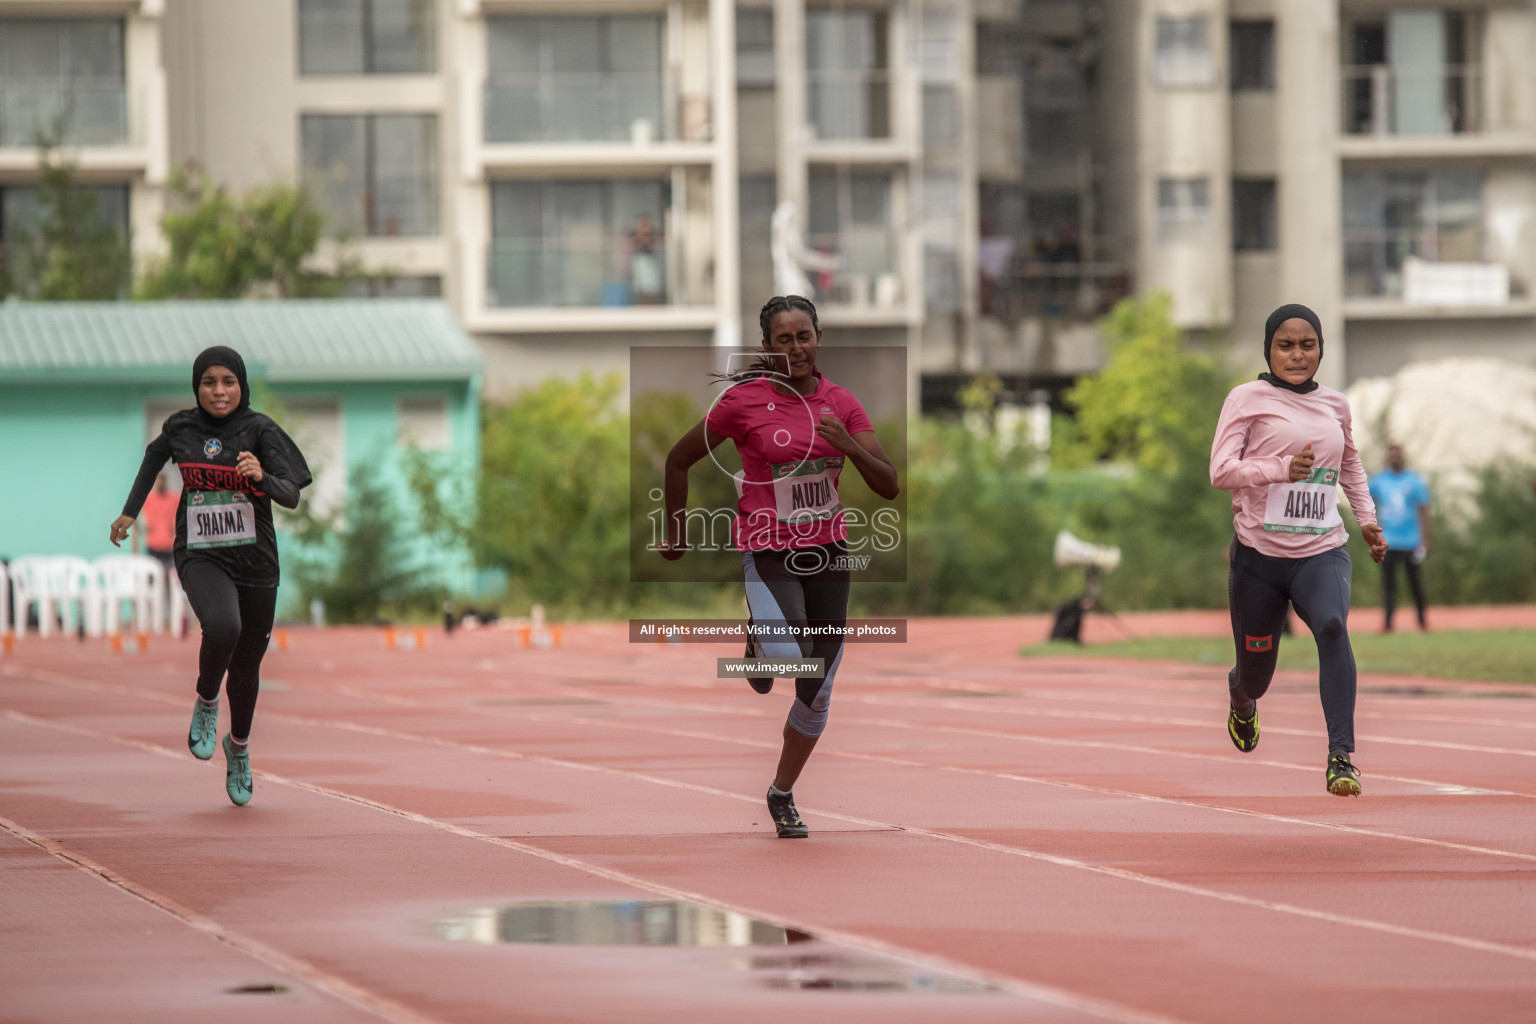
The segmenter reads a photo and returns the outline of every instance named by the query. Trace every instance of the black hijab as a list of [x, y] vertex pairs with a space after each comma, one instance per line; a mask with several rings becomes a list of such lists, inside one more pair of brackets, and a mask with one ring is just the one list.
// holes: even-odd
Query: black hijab
[[241, 397], [236, 409], [222, 419], [212, 416], [201, 405], [200, 399], [196, 402], [197, 411], [210, 423], [229, 423], [232, 417], [249, 408], [251, 399], [246, 368], [242, 357], [233, 349], [222, 345], [206, 348], [194, 360], [192, 377], [194, 396], [198, 397], [202, 376], [212, 366], [222, 366], [235, 373], [241, 392]]
[[[1292, 303], [1280, 306], [1269, 315], [1265, 326], [1264, 353], [1266, 368], [1272, 365], [1270, 360], [1272, 344], [1275, 333], [1289, 319], [1302, 319], [1311, 325], [1317, 333], [1318, 339], [1319, 365], [1323, 354], [1323, 333], [1320, 320], [1315, 312], [1305, 305]], [[1311, 377], [1300, 384], [1293, 384], [1277, 376], [1267, 369], [1257, 377], [1273, 386], [1301, 394], [1305, 394], [1315, 391], [1320, 385]]]

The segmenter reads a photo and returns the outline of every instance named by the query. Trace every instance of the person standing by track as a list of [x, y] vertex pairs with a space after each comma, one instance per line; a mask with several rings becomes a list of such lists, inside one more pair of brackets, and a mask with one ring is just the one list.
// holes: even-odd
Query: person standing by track
[[230, 695], [230, 729], [222, 743], [226, 759], [226, 792], [237, 806], [248, 804], [253, 792], [248, 743], [259, 687], [259, 670], [274, 622], [279, 569], [271, 503], [296, 508], [300, 490], [312, 482], [307, 463], [296, 445], [273, 420], [250, 409], [250, 392], [243, 358], [231, 348], [215, 345], [196, 356], [192, 379], [197, 406], [172, 414], [149, 446], [121, 515], [110, 527], [111, 543], [122, 546], [167, 458], [177, 463], [184, 485], [176, 512], [174, 555], [180, 583], [202, 628], [196, 698], [187, 745], [195, 757], [206, 761], [214, 755], [220, 687]]
[[[731, 383], [707, 414], [674, 445], [666, 460], [664, 496], [669, 532], [659, 549], [669, 561], [682, 557], [687, 548], [685, 519], [689, 469], [728, 439], [735, 441], [744, 468], [738, 479], [738, 512], [733, 525], [734, 542], [741, 554], [751, 621], [756, 627], [776, 631], [747, 648], [765, 659], [821, 658], [824, 676], [796, 678], [796, 695], [783, 731], [783, 747], [766, 800], [779, 838], [800, 838], [809, 834], [794, 804], [792, 789], [826, 725], [834, 677], [842, 658], [851, 574], [847, 558], [847, 527], [838, 485], [844, 464], [851, 464], [874, 492], [889, 501], [899, 494], [898, 476], [857, 397], [815, 370], [822, 334], [813, 303], [795, 294], [771, 298], [759, 312], [764, 357], [751, 369], [727, 378]], [[749, 680], [759, 694], [771, 691], [773, 677]], [[807, 636], [806, 629], [831, 629], [832, 633]]]
[[1232, 492], [1235, 530], [1229, 569], [1229, 599], [1237, 662], [1229, 674], [1228, 736], [1241, 752], [1253, 751], [1260, 737], [1256, 701], [1265, 694], [1275, 670], [1281, 626], [1291, 605], [1314, 634], [1320, 662], [1319, 686], [1328, 733], [1327, 790], [1336, 795], [1359, 795], [1359, 770], [1352, 764], [1356, 669], [1347, 629], [1351, 576], [1346, 530], [1337, 508], [1337, 488], [1343, 487], [1374, 560], [1380, 563], [1387, 549], [1352, 435], [1350, 406], [1344, 395], [1313, 380], [1324, 352], [1320, 318], [1305, 305], [1291, 304], [1277, 308], [1266, 322], [1264, 345], [1269, 372], [1232, 390], [1223, 406], [1212, 447], [1209, 477], [1214, 487]]
[[1420, 630], [1427, 631], [1426, 602], [1420, 567], [1427, 554], [1430, 541], [1429, 511], [1430, 497], [1428, 486], [1420, 475], [1407, 467], [1402, 446], [1393, 443], [1387, 450], [1387, 468], [1370, 477], [1369, 488], [1377, 507], [1389, 547], [1382, 569], [1384, 622], [1383, 633], [1392, 632], [1396, 601], [1397, 570], [1400, 566], [1405, 570], [1414, 601]]

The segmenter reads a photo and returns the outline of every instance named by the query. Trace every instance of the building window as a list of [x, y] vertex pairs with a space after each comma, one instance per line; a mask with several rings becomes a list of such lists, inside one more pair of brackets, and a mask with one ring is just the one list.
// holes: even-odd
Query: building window
[[484, 138], [488, 143], [595, 141], [631, 141], [642, 143], [672, 135], [663, 110], [667, 84], [663, 70], [664, 17], [660, 15], [504, 17], [488, 18], [488, 79], [486, 84]]
[[924, 11], [921, 21], [922, 35], [918, 45], [922, 74], [922, 129], [924, 145], [931, 147], [948, 146], [958, 141], [960, 136], [958, 86], [960, 71], [960, 60], [957, 18], [954, 11]]
[[298, 0], [299, 67], [301, 75], [425, 74], [435, 72], [435, 0]]
[[1024, 76], [1026, 156], [1034, 164], [1074, 164], [1079, 158], [1085, 126], [1090, 123], [1084, 77], [1075, 47], [1069, 43], [1048, 40], [1031, 47], [1026, 63]]
[[946, 313], [958, 310], [962, 303], [958, 256], [958, 242], [962, 234], [962, 222], [959, 175], [949, 173], [928, 173], [923, 179], [924, 275], [925, 305], [930, 312]]
[[1209, 183], [1207, 177], [1191, 178], [1162, 178], [1158, 180], [1157, 199], [1157, 212], [1159, 228], [1166, 232], [1202, 225], [1210, 219]]
[[873, 303], [894, 305], [890, 292], [898, 282], [894, 272], [899, 244], [892, 227], [891, 206], [892, 181], [888, 173], [854, 170], [847, 167], [811, 167], [809, 174], [809, 214], [807, 220], [807, 245], [811, 249], [836, 258], [837, 270], [820, 272], [813, 280], [819, 293], [832, 303], [861, 306]]
[[1278, 245], [1278, 228], [1275, 178], [1262, 179], [1233, 179], [1233, 251], [1274, 251]]
[[1236, 21], [1231, 22], [1230, 43], [1231, 87], [1233, 92], [1255, 91], [1260, 92], [1273, 92], [1275, 51], [1274, 24], [1272, 20]]
[[[40, 224], [44, 214], [37, 186], [18, 185], [0, 187], [0, 286], [15, 288], [23, 282], [36, 280], [44, 269], [36, 260], [41, 255], [36, 249]], [[74, 198], [93, 203], [97, 224], [116, 232], [126, 246], [130, 231], [129, 209], [130, 189], [128, 185], [78, 185], [74, 185]]]
[[327, 213], [332, 234], [358, 234], [376, 237], [424, 237], [438, 234], [438, 168], [437, 127], [435, 115], [397, 114], [347, 115], [303, 115], [301, 119], [301, 142], [305, 179]]
[[423, 451], [447, 451], [451, 446], [451, 431], [447, 397], [424, 395], [420, 396], [401, 396], [397, 403], [397, 444], [401, 447], [408, 447]]
[[667, 219], [668, 187], [663, 181], [648, 178], [599, 181], [497, 181], [491, 185], [492, 245], [488, 268], [489, 303], [496, 307], [586, 307], [666, 304], [669, 300]]
[[1349, 63], [1342, 70], [1341, 90], [1343, 129], [1347, 134], [1429, 135], [1477, 132], [1484, 129], [1483, 68], [1475, 59], [1482, 27], [1474, 12], [1401, 9], [1389, 12], [1385, 20], [1357, 22], [1349, 26]]
[[1216, 80], [1215, 60], [1210, 47], [1208, 18], [1204, 16], [1188, 17], [1157, 17], [1155, 31], [1155, 53], [1153, 69], [1154, 80], [1158, 85], [1173, 87], [1211, 86]]
[[1404, 264], [1409, 257], [1432, 263], [1480, 263], [1483, 257], [1483, 179], [1480, 172], [1469, 170], [1428, 172], [1346, 173], [1342, 180], [1345, 282], [1345, 296], [1413, 299], [1404, 289]]
[[442, 278], [435, 275], [384, 275], [361, 279], [350, 283], [343, 288], [342, 295], [348, 298], [437, 298], [442, 296]]
[[33, 147], [42, 136], [60, 135], [59, 141], [73, 145], [109, 145], [126, 143], [129, 138], [126, 97], [124, 21], [116, 19], [54, 19], [0, 18], [0, 147]]
[[738, 85], [745, 87], [772, 87], [776, 80], [773, 13], [771, 9], [740, 9], [736, 15], [736, 64]]
[[888, 138], [891, 133], [890, 115], [889, 40], [888, 15], [878, 10], [809, 10], [806, 14], [806, 32], [808, 119], [817, 139], [865, 139]]

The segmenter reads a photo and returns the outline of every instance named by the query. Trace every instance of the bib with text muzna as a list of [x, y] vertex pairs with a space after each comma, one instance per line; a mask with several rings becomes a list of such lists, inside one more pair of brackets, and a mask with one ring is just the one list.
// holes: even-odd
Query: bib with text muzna
[[842, 509], [836, 481], [844, 461], [842, 456], [808, 459], [795, 463], [776, 464], [771, 466], [777, 518], [781, 521], [791, 523], [815, 522], [830, 519]]
[[1327, 533], [1343, 524], [1337, 505], [1338, 469], [1315, 466], [1308, 477], [1301, 481], [1269, 484], [1267, 495], [1263, 528], [1267, 532], [1313, 534]]
[[240, 492], [220, 491], [198, 491], [187, 494], [187, 549], [208, 549], [253, 544], [257, 541], [256, 525], [254, 509], [247, 495]]

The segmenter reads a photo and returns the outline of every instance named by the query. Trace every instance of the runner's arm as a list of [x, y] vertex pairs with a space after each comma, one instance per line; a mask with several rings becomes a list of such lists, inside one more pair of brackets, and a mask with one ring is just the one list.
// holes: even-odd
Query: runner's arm
[[1340, 424], [1343, 433], [1344, 451], [1340, 473], [1339, 482], [1346, 495], [1355, 518], [1363, 527], [1377, 525], [1376, 506], [1369, 489], [1367, 478], [1352, 436], [1352, 422], [1347, 412]]
[[1247, 437], [1244, 416], [1235, 408], [1233, 398], [1229, 397], [1224, 405], [1213, 441], [1209, 473], [1214, 488], [1230, 491], [1288, 481], [1291, 455], [1244, 457]]
[[147, 445], [142, 463], [121, 513], [123, 517], [136, 520], [151, 490], [160, 471], [171, 456], [170, 444], [163, 432]]
[[854, 442], [853, 450], [846, 453], [870, 489], [885, 500], [894, 500], [900, 492], [898, 476], [893, 463], [884, 451], [874, 430], [867, 430], [851, 435]]
[[685, 545], [685, 516], [688, 494], [688, 471], [728, 438], [708, 427], [705, 420], [701, 420], [673, 446], [666, 459], [664, 475], [664, 499], [669, 527], [668, 547], [681, 550]]

